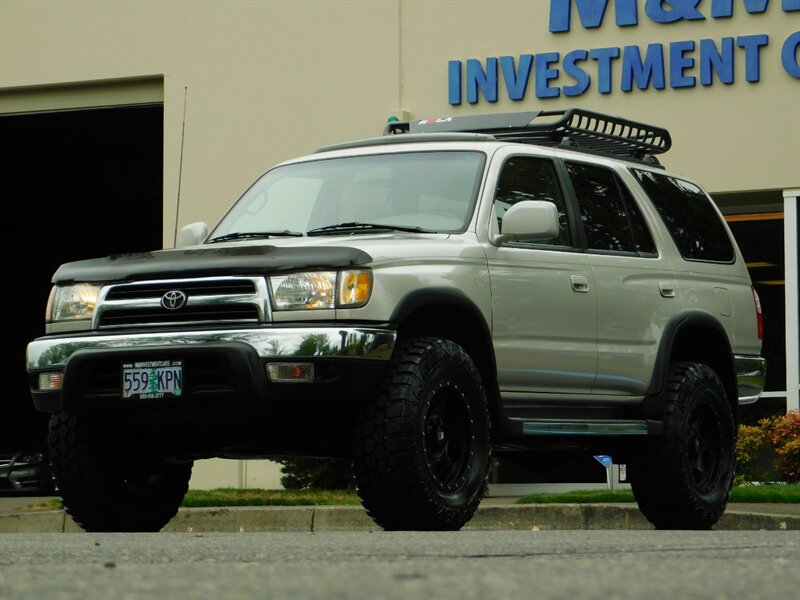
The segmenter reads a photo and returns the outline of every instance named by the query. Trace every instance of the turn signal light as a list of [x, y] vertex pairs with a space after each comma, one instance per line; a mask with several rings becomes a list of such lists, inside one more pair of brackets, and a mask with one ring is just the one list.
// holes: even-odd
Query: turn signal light
[[63, 372], [59, 371], [52, 372], [44, 372], [39, 374], [38, 379], [38, 389], [42, 391], [55, 390], [59, 390], [62, 388], [63, 378]]
[[314, 382], [314, 367], [313, 363], [267, 363], [267, 371], [269, 379], [274, 382], [291, 383]]

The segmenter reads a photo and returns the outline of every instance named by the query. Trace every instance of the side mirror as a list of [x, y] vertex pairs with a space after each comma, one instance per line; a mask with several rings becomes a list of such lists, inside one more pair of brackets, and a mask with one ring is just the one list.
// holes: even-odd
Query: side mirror
[[209, 230], [205, 222], [195, 222], [182, 227], [178, 235], [176, 247], [180, 248], [199, 244], [203, 242], [207, 236]]
[[556, 238], [560, 231], [558, 210], [553, 202], [543, 201], [521, 201], [509, 208], [503, 216], [501, 233], [495, 237], [494, 241], [498, 244], [509, 241], [534, 241]]

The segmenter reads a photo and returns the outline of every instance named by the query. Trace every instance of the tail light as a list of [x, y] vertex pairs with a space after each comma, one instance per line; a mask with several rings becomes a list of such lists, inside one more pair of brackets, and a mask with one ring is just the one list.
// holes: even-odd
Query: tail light
[[763, 332], [764, 328], [763, 323], [763, 316], [762, 309], [759, 297], [754, 287], [751, 286], [755, 307], [757, 319], [757, 331], [759, 340], [763, 340]]

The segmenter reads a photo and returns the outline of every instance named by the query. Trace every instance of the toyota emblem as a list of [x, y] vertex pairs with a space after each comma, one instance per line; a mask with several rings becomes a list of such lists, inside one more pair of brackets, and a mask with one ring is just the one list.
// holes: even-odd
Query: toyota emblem
[[177, 290], [170, 290], [163, 295], [161, 299], [161, 306], [168, 310], [175, 310], [179, 309], [185, 305], [187, 300], [187, 296], [184, 292]]

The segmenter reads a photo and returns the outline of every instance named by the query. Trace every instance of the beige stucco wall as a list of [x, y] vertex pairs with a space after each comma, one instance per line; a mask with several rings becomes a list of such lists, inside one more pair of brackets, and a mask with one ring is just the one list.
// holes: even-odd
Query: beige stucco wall
[[[763, 15], [747, 15], [740, 0], [734, 0], [735, 18], [658, 24], [646, 18], [640, 2], [640, 24], [623, 29], [614, 25], [612, 4], [602, 27], [590, 31], [578, 26], [574, 14], [572, 32], [552, 35], [548, 30], [550, 4], [547, 0], [478, 2], [418, 1], [192, 1], [58, 0], [54, 1], [0, 0], [0, 91], [13, 92], [17, 101], [36, 86], [81, 82], [154, 77], [162, 81], [165, 112], [164, 245], [172, 245], [178, 190], [182, 132], [185, 120], [179, 225], [198, 220], [214, 222], [258, 174], [276, 162], [336, 141], [379, 134], [386, 117], [401, 108], [418, 117], [579, 106], [666, 126], [673, 133], [674, 147], [663, 161], [672, 169], [700, 179], [713, 192], [790, 188], [800, 186], [800, 81], [784, 72], [780, 62], [781, 43], [800, 26], [800, 12], [784, 13], [774, 0]], [[744, 35], [767, 32], [771, 43], [761, 51], [761, 82], [752, 85], [744, 80], [743, 50], [737, 48], [735, 84], [681, 89], [619, 91], [616, 72], [613, 93], [601, 96], [594, 88], [579, 97], [537, 100], [530, 88], [525, 101], [511, 102], [501, 93], [499, 102], [450, 107], [447, 95], [447, 61], [548, 52], [650, 43]], [[562, 74], [559, 85], [570, 84], [572, 79]]]

